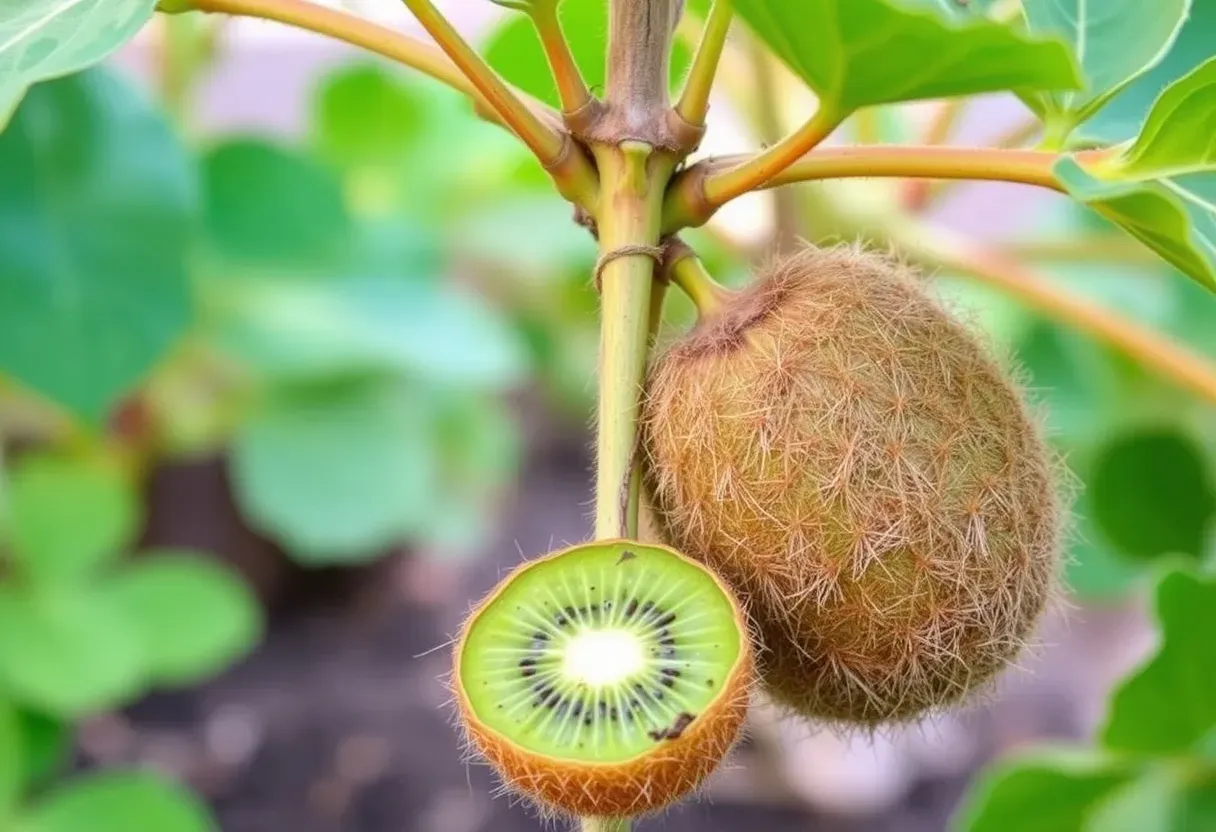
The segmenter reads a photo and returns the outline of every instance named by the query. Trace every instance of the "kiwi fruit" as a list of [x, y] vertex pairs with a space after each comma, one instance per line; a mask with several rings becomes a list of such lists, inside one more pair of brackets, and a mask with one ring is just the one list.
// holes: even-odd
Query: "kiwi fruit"
[[499, 773], [507, 786], [551, 810], [582, 816], [617, 817], [648, 813], [672, 803], [696, 787], [715, 768], [735, 741], [746, 713], [752, 677], [751, 652], [745, 617], [731, 590], [703, 566], [666, 547], [619, 540], [582, 544], [521, 565], [500, 583], [467, 619], [454, 653], [455, 689], [460, 715], [471, 743]]
[[1058, 585], [1061, 503], [1054, 461], [1013, 380], [976, 337], [929, 296], [911, 270], [883, 256], [846, 246], [829, 249], [809, 247], [762, 270], [753, 285], [733, 295], [655, 359], [649, 371], [642, 423], [645, 485], [665, 541], [717, 571], [740, 595], [760, 637], [759, 676], [772, 699], [809, 718], [861, 726], [909, 720], [963, 699], [1017, 656]]

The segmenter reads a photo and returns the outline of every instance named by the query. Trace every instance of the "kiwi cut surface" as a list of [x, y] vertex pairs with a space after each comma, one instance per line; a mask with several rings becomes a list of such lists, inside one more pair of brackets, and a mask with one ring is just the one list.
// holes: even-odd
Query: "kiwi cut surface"
[[664, 806], [695, 786], [719, 761], [735, 738], [745, 710], [750, 668], [748, 637], [743, 617], [730, 591], [708, 570], [670, 549], [628, 541], [602, 541], [570, 548], [525, 565], [509, 576], [469, 619], [457, 651], [456, 666], [462, 711], [474, 741], [513, 785], [556, 808], [580, 814], [633, 814]]

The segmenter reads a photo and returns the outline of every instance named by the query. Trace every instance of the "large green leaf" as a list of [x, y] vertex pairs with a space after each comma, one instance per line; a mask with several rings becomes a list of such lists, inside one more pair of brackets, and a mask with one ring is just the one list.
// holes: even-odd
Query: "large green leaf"
[[0, 690], [34, 709], [70, 718], [121, 704], [138, 692], [144, 679], [141, 647], [126, 621], [103, 599], [82, 588], [55, 587], [31, 595], [0, 586]]
[[844, 113], [868, 105], [919, 99], [956, 96], [1017, 88], [1027, 90], [1077, 89], [1082, 78], [1067, 48], [1059, 41], [1027, 36], [1007, 26], [985, 19], [952, 19], [931, 9], [909, 7], [895, 0], [735, 0], [739, 14], [786, 64], [814, 89], [829, 107]]
[[28, 87], [36, 82], [69, 74], [99, 62], [134, 36], [152, 15], [156, 0], [0, 0], [0, 130]]
[[1136, 772], [1133, 767], [1095, 751], [1060, 751], [1039, 753], [1031, 757], [1003, 762], [986, 772], [972, 789], [954, 820], [953, 828], [961, 832], [1072, 832], [1081, 829], [1087, 815], [1096, 803], [1132, 778]]
[[486, 389], [507, 389], [520, 383], [526, 376], [529, 361], [522, 341], [501, 314], [478, 296], [453, 286], [405, 275], [374, 275], [318, 281], [268, 281], [224, 289], [217, 337], [224, 348], [273, 379], [307, 380], [380, 370], [394, 371], [443, 384]]
[[1089, 481], [1088, 500], [1093, 510], [1093, 517], [1108, 539], [1124, 554], [1141, 559], [1174, 553], [1200, 558], [1208, 525], [1216, 516], [1216, 487], [1201, 445], [1189, 435], [1171, 427], [1163, 426], [1144, 429], [1116, 436], [1099, 449]]
[[218, 145], [204, 157], [202, 167], [208, 237], [215, 250], [230, 263], [313, 271], [346, 256], [351, 236], [351, 225], [338, 177], [318, 161], [293, 149], [253, 139], [234, 139]]
[[1103, 742], [1112, 748], [1149, 754], [1169, 754], [1186, 751], [1216, 727], [1216, 641], [1211, 637], [1216, 630], [1216, 578], [1199, 576], [1175, 570], [1161, 579], [1156, 590], [1156, 609], [1162, 632], [1159, 650], [1142, 668], [1123, 682], [1112, 697], [1108, 719], [1103, 732]]
[[218, 832], [218, 828], [201, 802], [183, 788], [147, 773], [103, 773], [79, 779], [52, 793], [27, 813], [19, 825], [20, 832]]
[[279, 394], [243, 425], [235, 440], [233, 467], [236, 495], [243, 510], [253, 524], [279, 538], [295, 556], [310, 563], [357, 561], [373, 557], [426, 526], [439, 464], [432, 440], [432, 411], [423, 399], [387, 382], [368, 381], [308, 388]]
[[[485, 59], [510, 82], [524, 91], [554, 106], [560, 106], [560, 99], [535, 27], [525, 15], [513, 15], [490, 33], [484, 48]], [[565, 0], [558, 9], [563, 30], [575, 60], [588, 86], [595, 91], [602, 91], [606, 80], [606, 55], [608, 31], [608, 0]], [[677, 39], [673, 46], [671, 61], [671, 77], [673, 85], [683, 77], [691, 61], [691, 54], [686, 44]]]
[[1216, 169], [1216, 58], [1213, 58], [1166, 89], [1154, 104], [1140, 134], [1129, 148], [1111, 166], [1109, 175], [1120, 180], [1146, 180]]
[[110, 599], [133, 627], [142, 645], [145, 668], [153, 682], [179, 685], [195, 682], [215, 673], [249, 650], [256, 642], [261, 630], [259, 606], [241, 580], [211, 559], [182, 552], [151, 551], [143, 554], [140, 560], [99, 586], [97, 590]]
[[0, 140], [0, 358], [0, 369], [90, 420], [99, 420], [116, 400], [141, 379], [187, 326], [190, 314], [186, 252], [192, 233], [196, 191], [191, 164], [166, 123], [146, 102], [122, 82], [98, 69], [44, 84], [32, 89]]
[[1172, 45], [1188, 13], [1191, 0], [1156, 0], [1151, 3], [1135, 0], [1023, 0], [1022, 6], [1030, 31], [1062, 35], [1072, 47], [1081, 65], [1086, 82], [1083, 90], [1072, 92], [1048, 92], [1040, 95], [1048, 120], [1061, 119], [1070, 127], [1086, 118], [1132, 82], [1162, 61]]
[[1211, 290], [1216, 291], [1216, 172], [1199, 172], [1158, 180], [1125, 182], [1099, 179], [1083, 168], [1071, 157], [1064, 157], [1054, 167], [1055, 175], [1073, 197], [1119, 225], [1130, 234], [1155, 251], [1166, 261]]
[[118, 555], [134, 536], [139, 518], [139, 507], [133, 488], [116, 464], [104, 459], [73, 459], [45, 456], [30, 456], [22, 459], [13, 472], [11, 485], [12, 535], [13, 556], [23, 575], [33, 582], [58, 581], [83, 577], [94, 567]]
[[1192, 0], [1190, 16], [1184, 23], [1172, 47], [1162, 62], [1128, 86], [1079, 128], [1076, 137], [1089, 142], [1116, 143], [1131, 139], [1137, 135], [1148, 112], [1164, 88], [1216, 55], [1216, 41], [1211, 34], [1216, 31], [1216, 0]]

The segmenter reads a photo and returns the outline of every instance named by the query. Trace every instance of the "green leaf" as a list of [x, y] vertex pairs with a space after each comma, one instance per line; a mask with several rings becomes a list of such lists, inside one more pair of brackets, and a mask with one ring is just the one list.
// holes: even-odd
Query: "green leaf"
[[26, 456], [14, 469], [11, 482], [12, 542], [14, 559], [24, 575], [34, 582], [64, 581], [82, 577], [101, 564], [117, 556], [134, 536], [140, 515], [137, 498], [131, 485], [116, 464], [106, 459], [71, 459], [47, 456]]
[[1109, 540], [1122, 552], [1132, 557], [1149, 558], [1172, 553], [1201, 557], [1207, 525], [1216, 514], [1216, 492], [1202, 447], [1190, 435], [1163, 425], [1116, 436], [1099, 450], [1089, 482], [1088, 496], [1094, 519]]
[[4, 824], [21, 797], [22, 788], [25, 780], [24, 739], [22, 735], [19, 713], [10, 703], [0, 697], [0, 825]]
[[212, 149], [203, 159], [202, 165], [208, 237], [214, 249], [229, 261], [240, 264], [311, 269], [336, 261], [347, 253], [352, 231], [338, 176], [317, 161], [295, 150], [252, 139], [230, 140]]
[[138, 692], [144, 679], [140, 645], [125, 620], [100, 597], [81, 588], [59, 587], [28, 595], [0, 586], [0, 689], [30, 708], [59, 716], [75, 717], [121, 704]]
[[1216, 578], [1199, 576], [1175, 570], [1161, 578], [1156, 591], [1156, 610], [1161, 629], [1161, 645], [1155, 656], [1120, 685], [1111, 699], [1109, 715], [1102, 734], [1103, 742], [1111, 748], [1147, 754], [1171, 754], [1189, 749], [1216, 726], [1216, 642], [1210, 635], [1216, 631]]
[[356, 562], [380, 555], [385, 547], [402, 541], [426, 525], [438, 463], [432, 441], [431, 411], [426, 402], [391, 383], [370, 381], [286, 391], [272, 399], [242, 426], [235, 440], [233, 464], [234, 485], [239, 504], [253, 525], [279, 538], [298, 559], [310, 563]]
[[98, 587], [98, 591], [112, 600], [137, 633], [143, 649], [145, 667], [154, 683], [179, 685], [197, 682], [218, 672], [246, 652], [257, 642], [261, 629], [259, 606], [244, 584], [226, 568], [204, 556], [179, 552], [153, 551], [142, 554], [141, 559]]
[[314, 380], [368, 371], [395, 371], [449, 385], [485, 389], [506, 389], [523, 382], [529, 369], [527, 353], [521, 339], [499, 312], [477, 296], [454, 286], [401, 274], [338, 278], [326, 281], [270, 281], [222, 290], [222, 311], [217, 337], [225, 349], [274, 379], [287, 381]]
[[1199, 171], [1216, 169], [1216, 58], [1213, 58], [1166, 89], [1151, 109], [1141, 133], [1130, 147], [1107, 170], [1107, 176], [1121, 180], [1156, 179]]
[[1112, 221], [1160, 255], [1163, 259], [1210, 290], [1216, 291], [1216, 172], [1193, 173], [1171, 178], [1142, 182], [1105, 181], [1094, 177], [1069, 156], [1056, 163], [1054, 173], [1070, 195]]
[[142, 773], [104, 773], [78, 779], [48, 796], [22, 819], [21, 832], [218, 832], [218, 828], [201, 802], [187, 791], [154, 775]]
[[1039, 753], [1032, 757], [1002, 762], [987, 771], [966, 797], [952, 827], [962, 832], [1068, 832], [1080, 829], [1087, 814], [1096, 803], [1135, 776], [1135, 769], [1126, 763], [1111, 758], [1097, 751], [1059, 751]]
[[1148, 112], [1164, 88], [1216, 55], [1212, 34], [1216, 29], [1216, 0], [1192, 0], [1190, 14], [1164, 60], [1154, 68], [1136, 80], [1080, 127], [1075, 134], [1078, 139], [1090, 142], [1114, 144], [1131, 139], [1138, 135]]
[[[535, 26], [525, 15], [515, 15], [508, 18], [488, 36], [483, 50], [486, 61], [513, 85], [555, 107], [560, 107], [560, 99]], [[588, 86], [594, 91], [602, 91], [606, 82], [606, 60], [608, 29], [608, 0], [564, 0], [559, 9], [559, 19], [575, 60]], [[671, 60], [671, 79], [673, 87], [683, 78], [691, 61], [691, 50], [678, 38], [673, 45]]]
[[1075, 63], [1063, 43], [1026, 36], [1007, 26], [985, 19], [952, 19], [932, 10], [910, 8], [892, 0], [736, 0], [737, 11], [767, 45], [835, 111], [846, 113], [863, 106], [920, 99], [966, 95], [1017, 88], [1026, 90], [1077, 89], [1081, 80]]
[[1066, 577], [1067, 588], [1078, 597], [1087, 600], [1102, 600], [1123, 597], [1144, 576], [1145, 564], [1122, 554], [1109, 542], [1093, 519], [1088, 495], [1083, 491], [1073, 507], [1074, 518]]
[[0, 129], [2, 129], [28, 87], [37, 82], [66, 75], [86, 68], [101, 61], [133, 37], [152, 16], [156, 0], [0, 0]]
[[520, 430], [508, 408], [499, 400], [478, 396], [447, 397], [437, 405], [435, 443], [440, 456], [440, 483], [436, 491], [436, 505], [424, 534], [428, 541], [447, 550], [468, 550], [485, 540], [490, 531], [494, 498], [512, 481], [518, 472], [521, 449]]
[[430, 108], [429, 104], [410, 87], [380, 65], [367, 65], [345, 68], [326, 77], [319, 87], [314, 103], [315, 142], [322, 156], [333, 165], [367, 167], [393, 167], [417, 147]]
[[1041, 96], [1049, 120], [1061, 119], [1070, 126], [1084, 120], [1134, 80], [1150, 70], [1165, 58], [1188, 14], [1191, 0], [1156, 0], [1152, 3], [1134, 0], [1023, 0], [1022, 6], [1029, 29], [1033, 32], [1061, 35], [1072, 47], [1081, 65], [1086, 84], [1082, 90], [1075, 92], [1049, 92]]
[[1167, 765], [1157, 767], [1118, 789], [1101, 802], [1089, 816], [1081, 832], [1195, 832], [1216, 828], [1216, 772], [1190, 765], [1172, 767]]
[[0, 370], [92, 421], [100, 421], [112, 404], [143, 377], [185, 329], [191, 315], [186, 256], [193, 229], [196, 192], [193, 170], [184, 152], [164, 120], [125, 84], [98, 69], [33, 88], [0, 138], [0, 292]]
[[72, 733], [69, 725], [63, 721], [26, 708], [17, 708], [23, 755], [23, 779], [27, 788], [39, 786], [43, 781], [52, 776], [63, 762], [71, 746]]

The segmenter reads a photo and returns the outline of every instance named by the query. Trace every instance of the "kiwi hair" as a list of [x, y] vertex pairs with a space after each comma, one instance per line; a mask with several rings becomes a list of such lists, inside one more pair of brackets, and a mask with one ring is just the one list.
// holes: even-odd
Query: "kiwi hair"
[[746, 714], [753, 677], [751, 647], [746, 618], [732, 590], [702, 565], [665, 546], [618, 540], [581, 544], [520, 565], [469, 614], [454, 651], [453, 691], [469, 745], [490, 763], [508, 789], [529, 799], [547, 813], [603, 817], [633, 816], [657, 811], [695, 790], [727, 754], [739, 735]]
[[744, 599], [764, 648], [758, 655], [761, 679], [773, 699], [800, 714], [828, 722], [868, 727], [909, 720], [964, 699], [1017, 657], [1058, 587], [1063, 499], [1055, 461], [1016, 383], [980, 338], [927, 293], [914, 271], [890, 258], [851, 246], [807, 247], [762, 269], [756, 280], [657, 357], [649, 369], [642, 421], [645, 486], [664, 540], [719, 572]]

